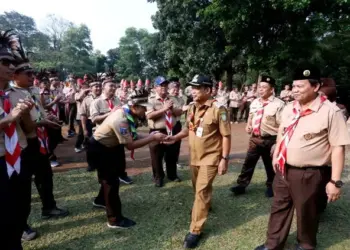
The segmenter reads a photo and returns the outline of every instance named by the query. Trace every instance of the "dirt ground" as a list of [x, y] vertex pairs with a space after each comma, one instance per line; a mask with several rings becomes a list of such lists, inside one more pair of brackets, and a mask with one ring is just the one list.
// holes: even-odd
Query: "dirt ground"
[[[55, 152], [58, 158], [58, 160], [62, 165], [58, 167], [53, 169], [55, 173], [56, 172], [60, 172], [78, 168], [87, 168], [86, 157], [86, 152], [75, 153], [74, 148], [76, 137], [67, 139], [69, 140], [64, 143], [59, 145]], [[233, 160], [244, 159], [248, 145], [249, 134], [248, 136], [244, 129], [246, 123], [242, 123], [238, 124], [232, 124], [232, 133], [231, 158]], [[127, 161], [127, 171], [130, 176], [141, 173], [149, 171], [151, 166], [149, 150], [148, 146], [135, 150], [135, 162], [129, 157], [130, 153], [126, 151]], [[189, 151], [188, 148], [188, 140], [184, 139], [182, 143], [180, 155], [180, 164], [187, 164], [188, 162]], [[66, 128], [64, 128], [63, 131], [64, 136], [66, 136]]]

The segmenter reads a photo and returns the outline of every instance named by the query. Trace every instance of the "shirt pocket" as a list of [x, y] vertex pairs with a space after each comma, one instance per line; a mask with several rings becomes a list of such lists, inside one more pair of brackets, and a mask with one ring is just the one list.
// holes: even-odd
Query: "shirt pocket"
[[316, 141], [325, 137], [328, 136], [328, 130], [326, 127], [320, 126], [316, 126], [318, 127], [309, 127], [303, 130], [302, 131], [302, 136], [301, 140], [304, 141], [309, 141], [316, 140]]

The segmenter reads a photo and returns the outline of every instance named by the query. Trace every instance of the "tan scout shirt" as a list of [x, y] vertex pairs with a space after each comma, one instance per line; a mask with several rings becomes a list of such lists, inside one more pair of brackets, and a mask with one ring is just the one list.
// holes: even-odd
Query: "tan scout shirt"
[[241, 98], [241, 94], [239, 92], [231, 91], [229, 97], [230, 101], [230, 105], [229, 106], [234, 108], [238, 108], [240, 106]]
[[[260, 130], [261, 136], [276, 135], [277, 135], [279, 126], [281, 122], [281, 116], [285, 103], [281, 100], [273, 96], [269, 96], [269, 104], [264, 107], [264, 111], [260, 127]], [[260, 106], [261, 106], [260, 99], [261, 98], [258, 98], [253, 101], [250, 106], [249, 116], [251, 117], [253, 124], [255, 119]]]
[[94, 96], [93, 94], [89, 94], [83, 101], [80, 108], [80, 115], [84, 115], [85, 116], [89, 119], [91, 119], [90, 112], [90, 107], [92, 102], [100, 96]]
[[217, 102], [211, 103], [208, 100], [201, 108], [196, 103], [191, 105], [188, 111], [187, 116], [187, 121], [185, 125], [189, 129], [190, 118], [194, 115], [194, 121], [197, 121], [200, 114], [200, 110], [206, 106], [210, 106], [207, 110], [199, 127], [203, 127], [203, 132], [201, 137], [197, 136], [195, 131], [189, 131], [189, 143], [191, 159], [190, 165], [195, 166], [217, 166], [220, 162], [222, 155], [222, 138], [231, 135], [231, 129], [228, 114], [226, 108], [218, 105]]
[[[149, 97], [149, 102], [152, 106], [147, 108], [147, 110], [146, 115], [154, 111], [162, 109], [164, 105], [160, 98], [158, 94], [157, 94], [153, 97]], [[164, 115], [157, 119], [156, 120], [148, 119], [148, 125], [150, 129], [166, 129], [165, 120], [165, 112]], [[170, 100], [172, 100], [174, 104], [173, 105], [174, 108], [177, 108], [182, 109], [182, 107], [178, 101], [172, 97], [170, 96], [169, 96], [165, 98], [165, 101]], [[173, 127], [177, 121], [177, 117], [173, 117], [172, 121], [173, 123]]]
[[[184, 99], [182, 97], [178, 96], [170, 96], [174, 102], [174, 104], [176, 107], [180, 107], [182, 108], [185, 104]], [[177, 116], [179, 117], [175, 117], [176, 121], [180, 121], [181, 120], [181, 116]], [[176, 106], [175, 104], [176, 101]]]
[[[27, 140], [22, 129], [20, 125], [20, 120], [16, 122], [16, 129], [20, 146], [23, 149], [27, 147]], [[14, 107], [15, 107], [19, 100], [22, 99], [20, 94], [17, 92], [12, 88], [5, 90], [6, 91], [10, 90], [9, 97], [12, 109]], [[4, 156], [5, 154], [5, 141], [4, 132], [2, 129], [0, 132], [0, 157]], [[4, 115], [3, 104], [3, 100], [1, 97], [0, 99], [0, 118], [1, 120]]]
[[[94, 123], [94, 118], [97, 116], [105, 114], [109, 112], [110, 112], [110, 110], [107, 99], [108, 99], [103, 93], [101, 96], [92, 102], [90, 108], [90, 113], [91, 119]], [[114, 106], [120, 106], [120, 103], [118, 98], [116, 97], [114, 97]], [[96, 124], [96, 127], [100, 125], [101, 124]]]
[[255, 91], [251, 90], [247, 92], [247, 100], [248, 102], [252, 102], [254, 100], [258, 97], [257, 91]]
[[114, 147], [120, 144], [126, 144], [132, 141], [131, 133], [129, 127], [127, 119], [124, 113], [123, 109], [118, 109], [106, 118], [100, 126], [96, 130], [93, 135], [94, 139], [102, 144], [107, 147]]
[[[30, 112], [31, 118], [34, 122], [39, 120], [39, 118], [44, 120], [47, 116], [47, 114], [40, 101], [40, 93], [37, 87], [31, 87], [28, 89], [26, 89], [18, 87], [13, 87], [14, 91], [19, 99], [24, 99], [29, 97], [33, 99], [33, 100], [36, 105]], [[33, 138], [37, 137], [36, 131], [34, 129], [31, 133], [27, 134], [26, 135], [27, 138]]]
[[[287, 150], [287, 163], [290, 165], [299, 167], [306, 166], [322, 166], [331, 164], [331, 152], [332, 146], [341, 146], [350, 144], [350, 138], [344, 118], [340, 109], [327, 100], [321, 105], [320, 97], [316, 97], [318, 98], [309, 106], [314, 112], [311, 114], [300, 118], [288, 145]], [[282, 116], [281, 129], [284, 131], [291, 123], [294, 117], [293, 110], [293, 103], [289, 103], [284, 109]]]

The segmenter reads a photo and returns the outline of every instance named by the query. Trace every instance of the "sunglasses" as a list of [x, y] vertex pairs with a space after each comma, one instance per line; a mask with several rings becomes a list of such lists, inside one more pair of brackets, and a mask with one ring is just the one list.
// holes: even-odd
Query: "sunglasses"
[[4, 66], [9, 67], [10, 65], [14, 65], [14, 61], [7, 59], [0, 59], [0, 63]]

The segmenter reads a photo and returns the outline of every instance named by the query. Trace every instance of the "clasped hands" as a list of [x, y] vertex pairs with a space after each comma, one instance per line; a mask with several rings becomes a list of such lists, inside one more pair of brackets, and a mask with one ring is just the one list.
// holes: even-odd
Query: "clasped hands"
[[177, 141], [176, 140], [174, 136], [169, 136], [159, 132], [160, 131], [155, 131], [150, 134], [154, 140], [160, 142], [162, 144], [171, 145], [169, 144], [173, 144]]

